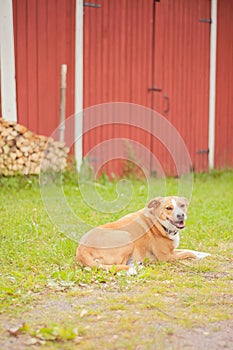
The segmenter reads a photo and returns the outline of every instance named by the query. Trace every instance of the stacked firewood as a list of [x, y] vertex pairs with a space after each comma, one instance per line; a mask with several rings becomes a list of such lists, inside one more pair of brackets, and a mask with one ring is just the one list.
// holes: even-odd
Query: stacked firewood
[[65, 147], [65, 143], [56, 141], [52, 138], [49, 138], [45, 136], [37, 135], [29, 130], [25, 126], [12, 122], [8, 122], [0, 118], [0, 173], [6, 176], [18, 174], [23, 174], [27, 175], [32, 174], [39, 174], [41, 170], [41, 164], [43, 170], [59, 171], [64, 169], [66, 166], [66, 160], [69, 149]]

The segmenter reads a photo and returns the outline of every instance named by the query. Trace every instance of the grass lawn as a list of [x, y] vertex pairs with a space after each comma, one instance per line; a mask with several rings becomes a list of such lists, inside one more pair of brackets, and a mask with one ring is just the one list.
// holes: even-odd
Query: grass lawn
[[[146, 266], [135, 276], [128, 277], [124, 272], [118, 273], [93, 270], [78, 267], [75, 260], [77, 243], [60, 233], [48, 216], [41, 198], [40, 188], [38, 178], [0, 178], [0, 228], [1, 236], [0, 269], [0, 349], [24, 349], [28, 346], [43, 349], [77, 349], [77, 344], [80, 349], [183, 349], [182, 336], [188, 342], [194, 342], [192, 330], [206, 329], [206, 336], [212, 332], [218, 332], [222, 325], [233, 325], [233, 282], [232, 274], [233, 222], [232, 218], [233, 198], [233, 171], [195, 175], [192, 197], [185, 230], [181, 232], [181, 247], [212, 253], [211, 257], [201, 260], [189, 260], [172, 263], [159, 263]], [[82, 191], [74, 179], [65, 177], [63, 189], [68, 203], [76, 214], [91, 225], [96, 225], [113, 220], [129, 212], [134, 211], [145, 205], [148, 193], [146, 183], [139, 181], [131, 181], [134, 189], [131, 202], [122, 211], [110, 214], [102, 213], [89, 207], [82, 198]], [[114, 199], [116, 195], [116, 184], [105, 180], [96, 185], [98, 193], [106, 199]], [[166, 186], [168, 194], [177, 194], [177, 179], [167, 179]], [[226, 339], [225, 347], [229, 346]]]

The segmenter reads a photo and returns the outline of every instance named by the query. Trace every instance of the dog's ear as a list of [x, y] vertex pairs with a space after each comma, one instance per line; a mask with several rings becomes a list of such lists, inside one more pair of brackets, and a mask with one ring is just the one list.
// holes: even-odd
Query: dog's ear
[[144, 215], [148, 217], [152, 216], [151, 215], [155, 216], [155, 209], [156, 209], [160, 206], [162, 199], [162, 197], [157, 197], [153, 199], [149, 201], [149, 202], [145, 208], [144, 209]]
[[189, 204], [189, 200], [185, 197], [180, 197], [180, 201], [185, 204], [185, 205], [187, 208]]
[[150, 208], [158, 208], [158, 207], [161, 203], [161, 201], [162, 197], [157, 197], [153, 199], [148, 203], [147, 207]]

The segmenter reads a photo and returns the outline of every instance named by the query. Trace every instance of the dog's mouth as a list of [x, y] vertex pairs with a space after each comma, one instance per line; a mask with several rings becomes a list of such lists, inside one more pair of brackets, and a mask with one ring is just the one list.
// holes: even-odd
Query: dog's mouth
[[174, 226], [179, 229], [181, 229], [185, 228], [185, 224], [184, 220], [177, 221], [173, 221], [170, 219], [167, 220]]

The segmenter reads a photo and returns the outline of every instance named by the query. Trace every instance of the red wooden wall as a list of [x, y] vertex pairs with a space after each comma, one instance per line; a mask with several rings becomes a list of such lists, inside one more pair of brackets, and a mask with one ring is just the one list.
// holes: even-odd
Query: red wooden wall
[[215, 144], [215, 164], [216, 168], [233, 167], [233, 23], [232, 19], [233, 13], [233, 0], [220, 0], [218, 3], [218, 15], [217, 22], [218, 20], [217, 43], [217, 60], [216, 91], [216, 120], [215, 137], [216, 135]]
[[[113, 101], [130, 102], [151, 108], [159, 112], [174, 125], [186, 143], [192, 159], [192, 163], [196, 171], [203, 171], [208, 169], [208, 123], [210, 24], [199, 20], [210, 18], [210, 0], [161, 0], [157, 3], [152, 0], [97, 0], [101, 8], [84, 7], [84, 107]], [[13, 0], [18, 120], [35, 132], [50, 135], [59, 123], [60, 77], [60, 66], [64, 63], [68, 64], [67, 83], [67, 104], [66, 113], [67, 117], [74, 113], [74, 71], [75, 49], [75, 0]], [[233, 0], [219, 0], [218, 6], [217, 79], [216, 102], [216, 128], [215, 163], [217, 167], [233, 166], [233, 140], [232, 136], [233, 122], [233, 100], [231, 95], [233, 78], [232, 62], [233, 54], [233, 27], [231, 19], [233, 11]], [[153, 152], [166, 171], [175, 174], [175, 165], [165, 148], [151, 135], [155, 130], [153, 115], [148, 116], [147, 111], [142, 117], [147, 128], [151, 126], [151, 134], [138, 128], [120, 125], [106, 125], [85, 133], [83, 140], [84, 155], [88, 155], [90, 150], [103, 141], [118, 137], [135, 140]], [[88, 113], [84, 111], [84, 133], [91, 125]], [[108, 166], [109, 171], [118, 172], [121, 161]], [[149, 153], [145, 156], [148, 167], [152, 171], [151, 157]], [[136, 123], [136, 116], [129, 112], [131, 124]], [[106, 117], [99, 113], [97, 119], [106, 123]], [[160, 88], [160, 91], [147, 91], [152, 87]], [[112, 149], [108, 147], [107, 157], [111, 156]], [[114, 142], [112, 147], [118, 147]]]
[[[208, 170], [208, 120], [210, 24], [199, 22], [200, 18], [210, 18], [210, 0], [189, 1], [185, 0], [163, 0], [159, 2], [138, 0], [121, 0], [115, 1], [99, 0], [100, 8], [85, 7], [84, 20], [84, 107], [111, 101], [122, 101], [136, 103], [153, 109], [164, 115], [177, 129], [185, 141], [192, 158], [192, 162], [196, 171]], [[108, 126], [97, 130], [84, 136], [84, 154], [106, 138], [117, 137], [126, 137], [136, 140], [152, 150], [166, 171], [174, 174], [175, 166], [166, 149], [155, 139], [147, 133], [131, 127], [124, 127]], [[145, 123], [151, 125], [151, 132], [155, 132], [152, 115]], [[84, 116], [84, 129], [88, 127], [89, 120]], [[147, 91], [152, 87], [158, 88], [162, 91]], [[133, 124], [133, 114], [131, 120]]]
[[25, 125], [33, 131], [40, 134], [50, 135], [59, 124], [60, 84], [60, 68], [61, 64], [67, 64], [68, 68], [67, 77], [67, 91], [66, 114], [68, 117], [74, 113], [74, 94], [75, 26], [75, 0], [13, 0], [14, 31], [15, 41], [16, 73], [17, 103], [17, 107], [18, 121]]

